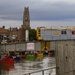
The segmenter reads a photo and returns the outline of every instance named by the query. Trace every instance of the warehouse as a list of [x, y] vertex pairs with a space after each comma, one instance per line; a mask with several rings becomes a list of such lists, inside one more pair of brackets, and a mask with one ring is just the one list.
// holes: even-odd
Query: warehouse
[[75, 27], [38, 27], [37, 30], [37, 39], [40, 40], [49, 40], [47, 41], [54, 40], [64, 40], [75, 39]]

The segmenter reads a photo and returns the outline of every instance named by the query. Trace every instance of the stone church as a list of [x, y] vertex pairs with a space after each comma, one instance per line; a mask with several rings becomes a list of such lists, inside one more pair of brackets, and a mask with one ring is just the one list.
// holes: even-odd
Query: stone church
[[23, 25], [20, 25], [22, 26], [18, 29], [19, 28], [11, 28], [10, 26], [10, 31], [9, 35], [10, 41], [17, 42], [23, 42], [28, 41], [28, 30], [26, 30], [28, 26], [29, 28], [30, 26], [30, 18], [29, 11], [29, 7], [25, 7], [24, 9], [23, 20]]
[[25, 8], [27, 7], [24, 8], [23, 21], [23, 25], [21, 25], [21, 27], [27, 29], [25, 28], [30, 27], [30, 20], [29, 11], [29, 7]]

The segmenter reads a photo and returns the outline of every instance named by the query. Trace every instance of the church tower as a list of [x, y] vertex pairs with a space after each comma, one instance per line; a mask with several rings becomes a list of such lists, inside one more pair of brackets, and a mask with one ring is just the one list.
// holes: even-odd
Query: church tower
[[27, 29], [25, 28], [30, 27], [30, 20], [29, 11], [29, 7], [25, 7], [24, 10], [23, 19], [23, 23], [22, 28]]

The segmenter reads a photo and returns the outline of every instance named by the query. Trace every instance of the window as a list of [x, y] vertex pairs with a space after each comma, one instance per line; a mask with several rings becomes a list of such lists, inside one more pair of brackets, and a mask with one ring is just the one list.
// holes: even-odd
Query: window
[[38, 34], [40, 34], [39, 32]]
[[40, 32], [40, 29], [38, 29], [38, 32]]
[[40, 37], [40, 35], [37, 36]]
[[66, 31], [61, 31], [61, 34], [67, 34]]
[[72, 35], [75, 35], [75, 31], [72, 31]]

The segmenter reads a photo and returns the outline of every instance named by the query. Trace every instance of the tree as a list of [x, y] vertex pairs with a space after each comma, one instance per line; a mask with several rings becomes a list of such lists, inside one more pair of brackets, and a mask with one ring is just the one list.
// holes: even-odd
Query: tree
[[31, 27], [26, 28], [29, 30], [29, 41], [37, 40], [36, 39], [36, 30], [34, 29], [29, 28]]

